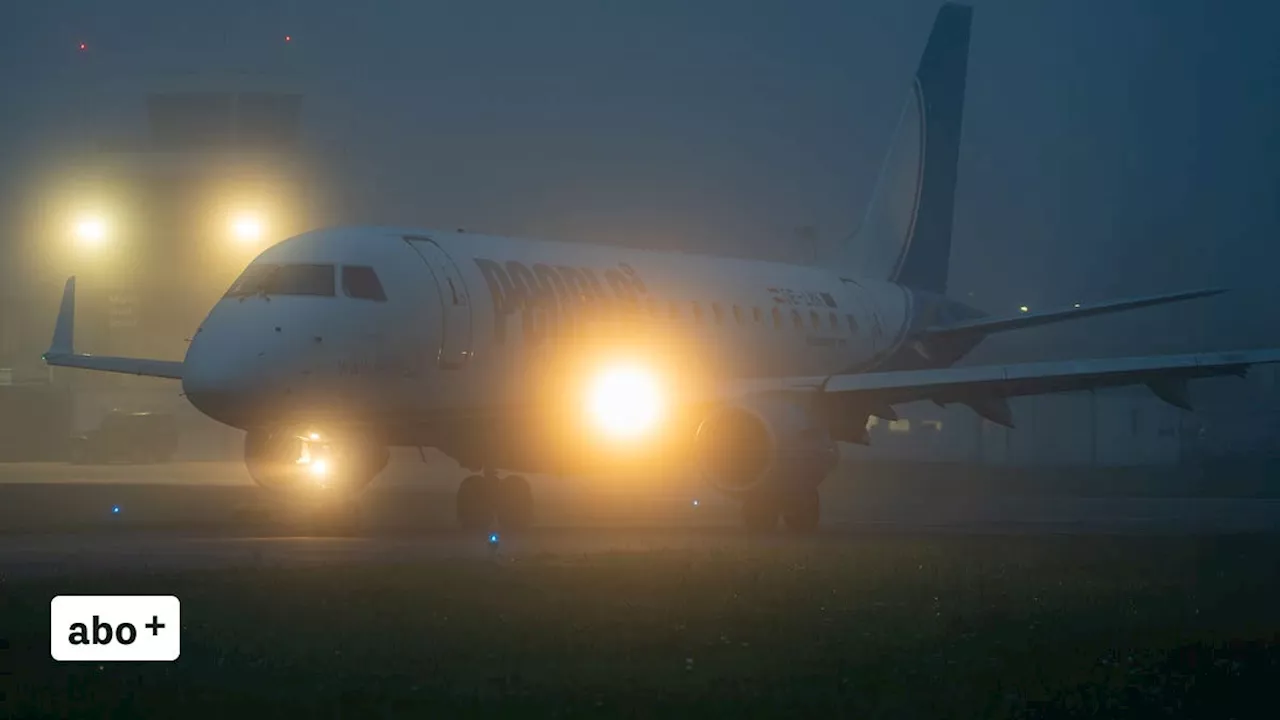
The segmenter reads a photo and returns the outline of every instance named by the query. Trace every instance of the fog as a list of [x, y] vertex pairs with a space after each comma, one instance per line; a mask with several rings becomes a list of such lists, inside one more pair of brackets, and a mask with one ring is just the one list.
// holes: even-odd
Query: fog
[[[233, 0], [200, 4], [142, 0], [87, 2], [9, 3], [0, 22], [0, 151], [4, 249], [19, 242], [20, 218], [40, 196], [32, 180], [93, 138], [141, 133], [143, 93], [187, 73], [240, 72], [280, 79], [305, 94], [306, 146], [338, 193], [332, 220], [449, 228], [806, 261], [814, 250], [793, 231], [811, 225], [827, 247], [855, 228], [938, 2], [803, 3], [653, 2], [614, 7], [592, 2], [456, 3]], [[1161, 351], [1274, 344], [1280, 150], [1280, 50], [1272, 34], [1280, 9], [1271, 6], [1178, 1], [1031, 3], [989, 0], [976, 2], [951, 275], [951, 292], [992, 313], [1213, 285], [1237, 289], [1222, 298], [998, 338], [977, 357]]]

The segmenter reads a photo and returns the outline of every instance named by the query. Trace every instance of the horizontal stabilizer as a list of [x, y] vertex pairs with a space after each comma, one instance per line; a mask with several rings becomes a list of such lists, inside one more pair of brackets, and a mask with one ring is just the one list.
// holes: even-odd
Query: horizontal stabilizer
[[182, 379], [183, 362], [172, 361], [79, 354], [74, 351], [75, 276], [68, 278], [65, 286], [50, 348], [41, 358], [50, 366], [68, 367], [116, 373], [175, 379]]
[[981, 318], [940, 327], [927, 328], [923, 334], [927, 337], [943, 339], [963, 335], [974, 335], [983, 336], [995, 333], [1044, 325], [1071, 320], [1212, 296], [1224, 293], [1225, 289], [1202, 289], [1192, 291], [1096, 304], [1040, 313], [1022, 313], [1018, 315], [999, 318]]

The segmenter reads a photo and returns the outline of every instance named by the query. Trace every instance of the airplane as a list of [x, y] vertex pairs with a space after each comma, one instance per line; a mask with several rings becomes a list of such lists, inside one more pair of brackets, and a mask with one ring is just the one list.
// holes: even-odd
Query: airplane
[[315, 483], [353, 497], [385, 468], [391, 447], [435, 447], [472, 473], [461, 481], [456, 496], [457, 520], [469, 530], [528, 527], [534, 516], [530, 484], [519, 473], [692, 471], [741, 505], [743, 523], [752, 530], [814, 531], [820, 520], [819, 486], [834, 470], [839, 442], [867, 444], [869, 418], [896, 419], [895, 405], [919, 401], [965, 405], [990, 422], [1014, 427], [1008, 398], [1143, 384], [1165, 401], [1188, 410], [1188, 380], [1245, 373], [1251, 365], [1280, 362], [1280, 349], [971, 366], [955, 365], [992, 334], [1214, 295], [1211, 289], [994, 317], [946, 296], [972, 9], [947, 2], [937, 14], [861, 225], [833, 256], [818, 266], [446, 231], [341, 226], [307, 232], [263, 250], [208, 312], [181, 361], [89, 355], [74, 349], [75, 277], [68, 278], [46, 361], [48, 365], [180, 380], [186, 399], [204, 415], [245, 431], [244, 458], [252, 478], [265, 489], [292, 492]]

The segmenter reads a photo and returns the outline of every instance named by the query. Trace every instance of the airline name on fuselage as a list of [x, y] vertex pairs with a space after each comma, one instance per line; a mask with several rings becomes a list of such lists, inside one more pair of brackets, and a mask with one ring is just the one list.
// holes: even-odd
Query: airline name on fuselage
[[555, 332], [572, 332], [574, 321], [585, 311], [607, 313], [619, 310], [637, 312], [639, 300], [649, 292], [637, 272], [626, 263], [600, 270], [587, 267], [534, 263], [530, 265], [514, 260], [502, 262], [486, 258], [473, 258], [489, 289], [493, 308], [493, 335], [495, 344], [506, 343], [509, 317], [519, 311], [521, 317], [522, 337], [526, 344], [538, 344]]

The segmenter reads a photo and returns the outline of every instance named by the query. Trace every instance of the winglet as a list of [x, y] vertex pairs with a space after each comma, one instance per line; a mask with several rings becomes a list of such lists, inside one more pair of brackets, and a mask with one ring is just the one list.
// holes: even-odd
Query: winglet
[[75, 276], [71, 276], [67, 280], [65, 285], [50, 347], [46, 355], [74, 355], [74, 344], [73, 340], [75, 308]]

